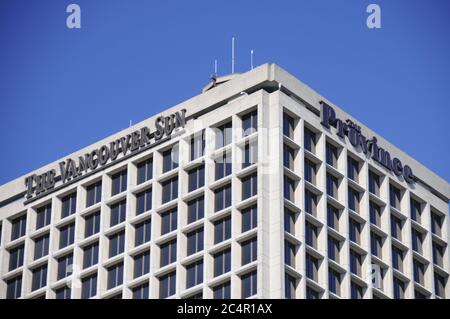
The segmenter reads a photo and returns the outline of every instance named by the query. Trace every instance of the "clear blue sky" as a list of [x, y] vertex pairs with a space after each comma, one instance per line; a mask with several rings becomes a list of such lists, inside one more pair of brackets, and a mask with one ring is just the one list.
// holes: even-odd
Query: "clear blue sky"
[[[213, 60], [218, 58], [220, 74], [230, 73], [230, 38], [236, 36], [236, 59], [238, 72], [248, 71], [250, 63], [249, 49], [255, 49], [255, 65], [273, 61], [287, 70], [447, 180], [450, 180], [449, 158], [450, 78], [450, 0], [393, 0], [228, 1], [189, 1], [51, 0], [0, 0], [0, 107], [1, 129], [0, 184], [18, 177], [129, 126], [129, 119], [136, 123], [199, 93], [213, 71]], [[380, 4], [382, 11], [382, 30], [369, 30], [366, 26], [366, 6], [371, 3]], [[77, 2], [81, 7], [82, 30], [69, 30], [66, 26], [66, 5]]]

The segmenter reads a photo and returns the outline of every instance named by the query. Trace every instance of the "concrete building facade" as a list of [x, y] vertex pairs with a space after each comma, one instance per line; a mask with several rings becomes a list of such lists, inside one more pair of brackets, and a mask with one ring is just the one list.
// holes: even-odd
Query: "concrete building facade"
[[450, 294], [449, 276], [450, 258], [448, 244], [450, 229], [448, 205], [450, 184], [276, 65], [266, 64], [247, 72], [215, 79], [205, 87], [202, 93], [170, 109], [0, 187], [0, 298], [366, 298], [448, 298]]

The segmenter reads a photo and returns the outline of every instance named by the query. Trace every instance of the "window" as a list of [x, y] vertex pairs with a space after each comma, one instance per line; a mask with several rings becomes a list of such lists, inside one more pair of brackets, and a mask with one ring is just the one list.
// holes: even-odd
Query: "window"
[[76, 192], [74, 192], [62, 198], [62, 207], [61, 218], [64, 218], [75, 213], [76, 209], [76, 200], [77, 196]]
[[47, 264], [44, 265], [39, 267], [33, 270], [32, 271], [32, 291], [34, 291], [43, 287], [46, 286], [47, 278]]
[[423, 237], [421, 233], [414, 229], [412, 229], [412, 249], [420, 254], [422, 254], [423, 251], [422, 250]]
[[176, 145], [169, 149], [167, 150], [162, 153], [163, 161], [163, 173], [167, 172], [174, 169], [178, 167], [178, 146]]
[[327, 222], [328, 226], [336, 230], [339, 230], [339, 210], [333, 206], [328, 204], [327, 207]]
[[403, 262], [404, 252], [399, 249], [393, 246], [392, 249], [392, 263], [394, 268], [400, 271], [403, 271]]
[[241, 276], [241, 282], [242, 286], [241, 288], [242, 294], [242, 298], [247, 298], [256, 294], [257, 292], [257, 274], [256, 270]]
[[313, 289], [309, 287], [306, 287], [306, 299], [319, 299], [319, 293]]
[[422, 285], [424, 285], [424, 278], [425, 268], [424, 264], [423, 264], [415, 259], [413, 261], [413, 266], [414, 280], [418, 283]]
[[168, 211], [161, 213], [161, 235], [168, 233], [177, 229], [177, 209], [176, 207]]
[[349, 225], [350, 235], [349, 233], [350, 240], [358, 244], [360, 243], [361, 225], [357, 222], [352, 219], [350, 219]]
[[244, 146], [243, 155], [242, 168], [245, 168], [252, 165], [253, 164], [257, 163], [258, 159], [258, 151], [257, 142], [251, 142], [253, 143], [246, 142]]
[[242, 117], [242, 121], [243, 135], [244, 137], [250, 135], [255, 132], [257, 132], [257, 111], [255, 110], [243, 116]]
[[307, 128], [305, 128], [304, 133], [304, 148], [312, 153], [315, 153], [316, 135], [312, 131]]
[[74, 239], [75, 223], [72, 223], [67, 225], [60, 228], [59, 248], [61, 249], [74, 243]]
[[162, 183], [162, 202], [163, 204], [172, 200], [176, 199], [178, 196], [178, 177], [174, 177]]
[[295, 299], [296, 295], [295, 291], [296, 293], [297, 280], [293, 277], [287, 274], [285, 274], [285, 298], [288, 299]]
[[137, 278], [144, 275], [149, 273], [150, 271], [150, 251], [147, 251], [134, 256], [134, 278]]
[[422, 293], [416, 290], [415, 291], [415, 299], [428, 299], [428, 297]]
[[381, 223], [381, 210], [380, 206], [371, 201], [369, 201], [369, 202], [370, 222], [375, 225], [379, 227], [380, 227]]
[[214, 223], [215, 228], [214, 233], [214, 244], [216, 244], [224, 241], [230, 238], [231, 238], [231, 216], [229, 216], [225, 218]]
[[336, 198], [338, 194], [338, 179], [330, 174], [327, 174], [326, 184], [327, 188], [327, 194], [332, 197], [334, 197]]
[[340, 293], [340, 285], [341, 279], [340, 273], [333, 269], [329, 268], [328, 276], [329, 282], [329, 288], [330, 292], [335, 293], [333, 294], [339, 295]]
[[85, 217], [85, 236], [86, 238], [95, 234], [99, 232], [100, 230], [100, 211], [97, 211]]
[[107, 289], [110, 289], [120, 285], [123, 283], [123, 263], [120, 263], [110, 267], [107, 269], [108, 273], [108, 278]]
[[11, 241], [12, 241], [21, 237], [25, 235], [26, 231], [26, 215], [24, 215], [12, 220], [12, 226]]
[[362, 299], [363, 297], [363, 288], [357, 284], [352, 281], [351, 284], [351, 299]]
[[189, 171], [188, 176], [189, 182], [188, 191], [190, 192], [204, 186], [205, 180], [205, 169], [204, 165], [202, 165]]
[[440, 237], [442, 236], [442, 230], [443, 218], [439, 215], [435, 214], [437, 213], [432, 212], [431, 215], [431, 227], [432, 233]]
[[124, 200], [112, 205], [111, 204], [110, 227], [111, 227], [121, 223], [125, 221], [126, 217], [126, 200]]
[[359, 166], [359, 162], [351, 157], [348, 157], [347, 172], [347, 174], [348, 178], [356, 182], [358, 182]]
[[220, 126], [216, 128], [216, 149], [218, 149], [227, 145], [231, 143], [232, 135], [232, 125], [231, 121], [227, 123]]
[[188, 224], [201, 219], [204, 217], [204, 197], [202, 196], [188, 202], [187, 207], [188, 205]]
[[71, 299], [71, 288], [67, 286], [64, 286], [60, 288], [55, 290], [56, 299]]
[[398, 218], [392, 215], [391, 216], [391, 236], [401, 241], [402, 223], [402, 221]]
[[257, 238], [255, 237], [253, 238], [245, 241], [241, 244], [242, 250], [241, 254], [242, 254], [241, 258], [242, 265], [244, 265], [254, 261], [257, 259]]
[[283, 113], [283, 134], [288, 137], [292, 139], [294, 139], [294, 134], [295, 122], [293, 118], [285, 113]]
[[97, 287], [97, 274], [93, 274], [93, 275], [86, 277], [82, 279], [82, 293], [81, 298], [84, 299], [88, 299], [96, 295]]
[[257, 174], [255, 173], [250, 175], [243, 178], [242, 179], [242, 200], [244, 200], [251, 197], [256, 195], [257, 193]]
[[37, 209], [36, 224], [36, 229], [39, 229], [46, 226], [50, 224], [51, 220], [51, 203]]
[[166, 298], [170, 296], [175, 294], [176, 286], [176, 272], [174, 271], [161, 277], [160, 278], [159, 282], [160, 280], [159, 298]]
[[199, 229], [195, 230], [187, 234], [187, 255], [190, 255], [198, 252], [202, 250], [203, 250], [204, 244], [204, 234], [203, 227]]
[[35, 243], [34, 258], [35, 260], [45, 256], [48, 255], [49, 249], [49, 234], [47, 234], [35, 239]]
[[126, 190], [127, 188], [127, 171], [126, 169], [111, 176], [112, 184], [111, 196], [113, 196], [122, 192]]
[[152, 207], [152, 187], [141, 192], [136, 195], [136, 215], [142, 214], [143, 213], [151, 209]]
[[125, 240], [125, 231], [122, 231], [118, 233], [109, 237], [109, 256], [110, 258], [120, 254], [124, 252]]
[[23, 265], [24, 257], [24, 245], [22, 245], [17, 247], [10, 250], [9, 253], [9, 271], [11, 271], [20, 267]]
[[295, 260], [296, 250], [296, 246], [290, 242], [286, 240], [285, 241], [285, 246], [284, 244], [285, 252], [285, 264], [286, 264], [294, 268], [295, 268]]
[[176, 250], [177, 252], [176, 244], [177, 244], [176, 240], [172, 240], [166, 243], [165, 243], [160, 246], [161, 254], [160, 267], [162, 267], [172, 263], [176, 261]]
[[186, 267], [187, 276], [186, 277], [186, 288], [190, 288], [199, 284], [203, 282], [203, 260], [199, 260], [199, 261], [193, 263], [187, 266]]
[[410, 202], [411, 214], [411, 219], [419, 223], [421, 222], [421, 214], [422, 210], [421, 208], [422, 204], [417, 201], [411, 198]]
[[395, 208], [398, 209], [400, 209], [401, 193], [399, 189], [392, 185], [388, 185], [390, 186], [390, 193], [389, 191], [390, 197], [390, 205]]
[[215, 210], [216, 212], [224, 209], [230, 206], [231, 206], [231, 184], [229, 184], [222, 187], [221, 187], [214, 191], [215, 196]]
[[399, 279], [395, 277], [394, 276], [393, 282], [394, 290], [394, 299], [402, 299], [404, 298], [405, 288], [405, 283]]
[[215, 180], [218, 180], [222, 178], [231, 174], [232, 166], [232, 162], [231, 153], [230, 152], [226, 153], [225, 153], [220, 157], [215, 160]]
[[213, 288], [214, 299], [230, 299], [231, 297], [231, 284], [229, 281], [222, 284], [218, 285]]
[[315, 184], [316, 180], [316, 164], [315, 164], [311, 161], [305, 158], [304, 163], [304, 174], [305, 180], [313, 184]]
[[333, 145], [327, 142], [326, 145], [326, 163], [334, 167], [336, 167], [337, 163], [337, 156], [338, 152], [337, 148]]
[[382, 238], [378, 235], [374, 233], [371, 233], [371, 251], [372, 255], [376, 256], [380, 258], [381, 258], [382, 250]]
[[350, 269], [352, 273], [356, 275], [361, 276], [361, 271], [362, 259], [361, 255], [360, 255], [352, 250], [350, 252]]
[[153, 178], [153, 158], [150, 158], [146, 160], [137, 164], [137, 183], [138, 185]]
[[380, 190], [380, 177], [376, 174], [371, 171], [369, 171], [369, 192], [378, 196], [379, 196]]
[[315, 281], [317, 281], [318, 277], [318, 259], [308, 254], [306, 254], [306, 276], [311, 279]]
[[21, 294], [22, 280], [22, 274], [11, 279], [7, 280], [7, 291], [6, 298], [9, 299], [16, 299], [20, 298]]
[[231, 248], [228, 248], [213, 255], [214, 261], [214, 276], [216, 277], [226, 273], [230, 271], [231, 269]]
[[295, 235], [295, 226], [296, 214], [288, 209], [286, 207], [284, 210], [284, 227], [285, 231], [294, 235]]
[[305, 190], [305, 211], [310, 214], [314, 216], [316, 215], [317, 207], [317, 196], [308, 190]]
[[445, 298], [445, 292], [446, 278], [436, 273], [434, 273], [434, 274], [435, 294], [440, 297], [443, 298]]
[[434, 264], [435, 264], [443, 268], [443, 261], [444, 251], [444, 247], [440, 245], [433, 241], [432, 244], [433, 260]]
[[349, 209], [350, 209], [356, 212], [359, 212], [359, 207], [360, 195], [357, 191], [352, 188], [349, 187], [348, 190], [348, 203]]
[[318, 247], [317, 246], [317, 227], [308, 222], [305, 222], [305, 238], [306, 244], [314, 248]]
[[143, 221], [136, 225], [135, 228], [135, 246], [138, 246], [145, 243], [150, 241], [151, 237], [151, 218], [147, 220]]
[[241, 213], [242, 218], [241, 229], [242, 232], [245, 232], [256, 227], [257, 227], [257, 205], [253, 205], [253, 206], [243, 209]]
[[292, 170], [294, 170], [294, 166], [295, 152], [292, 148], [285, 144], [283, 146], [283, 161], [284, 167], [286, 167]]
[[190, 159], [191, 161], [204, 155], [205, 147], [205, 132], [203, 129], [200, 134], [196, 134], [191, 137], [190, 144]]
[[67, 276], [71, 275], [73, 272], [73, 254], [71, 253], [62, 257], [58, 258], [57, 263], [58, 261], [58, 267], [57, 280], [59, 280], [66, 277]]
[[339, 262], [339, 257], [340, 245], [339, 241], [334, 238], [330, 236], [328, 236], [328, 258], [337, 262]]
[[148, 299], [149, 297], [149, 285], [150, 284], [146, 283], [145, 284], [135, 287], [132, 289], [133, 299]]
[[94, 265], [98, 263], [99, 249], [99, 243], [97, 242], [87, 246], [82, 250], [84, 250], [83, 263], [83, 268], [87, 268]]
[[295, 201], [295, 193], [296, 185], [295, 181], [286, 176], [284, 176], [284, 198], [285, 198], [293, 202]]
[[102, 183], [101, 180], [99, 181], [86, 187], [87, 197], [87, 201], [86, 199], [87, 205], [87, 207], [91, 206], [101, 201]]

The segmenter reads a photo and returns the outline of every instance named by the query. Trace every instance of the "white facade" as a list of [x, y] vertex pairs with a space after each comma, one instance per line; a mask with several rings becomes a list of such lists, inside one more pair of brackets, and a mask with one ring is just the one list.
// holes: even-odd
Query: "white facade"
[[[0, 298], [53, 298], [67, 286], [66, 297], [81, 298], [89, 282], [91, 290], [85, 297], [100, 298], [134, 298], [141, 291], [141, 297], [158, 298], [214, 297], [220, 285], [230, 286], [221, 290], [223, 296], [234, 298], [357, 298], [448, 298], [450, 294], [449, 274], [450, 260], [448, 245], [450, 229], [448, 205], [450, 186], [447, 182], [347, 114], [276, 65], [266, 64], [244, 74], [233, 76], [227, 81], [166, 111], [165, 116], [186, 108], [186, 125], [172, 133], [171, 138], [126, 158], [119, 157], [108, 166], [60, 187], [61, 183], [45, 194], [26, 201], [25, 175], [0, 187]], [[352, 120], [360, 125], [365, 136], [376, 136], [380, 147], [412, 168], [417, 180], [414, 184], [408, 184], [353, 147], [346, 138], [340, 140], [334, 128], [328, 130], [321, 124], [320, 101], [324, 101], [334, 108], [339, 118]], [[39, 175], [51, 169], [59, 170], [59, 162], [70, 158], [74, 159], [145, 126], [155, 131], [155, 116], [33, 172]], [[231, 174], [216, 180], [216, 161], [225, 151], [232, 155]], [[163, 152], [178, 144], [179, 166], [163, 173]], [[193, 134], [203, 131], [205, 138], [204, 154], [192, 161], [190, 144]], [[204, 217], [188, 223], [189, 202], [200, 197], [204, 198]], [[217, 127], [230, 122], [233, 128], [230, 144], [216, 148]], [[204, 185], [189, 192], [189, 172], [204, 164]], [[175, 177], [179, 178], [176, 198], [163, 203], [163, 184]], [[231, 184], [230, 205], [216, 211], [217, 190]], [[203, 229], [203, 248], [200, 243], [198, 251], [188, 255], [188, 234]], [[126, 169], [126, 190], [112, 196], [112, 176]], [[230, 237], [216, 243], [217, 222], [231, 217]], [[152, 158], [152, 178], [138, 184], [138, 164]], [[136, 245], [137, 226], [149, 219], [151, 230], [149, 241]], [[74, 213], [62, 218], [62, 198], [76, 192], [76, 205]], [[97, 233], [86, 236], [86, 218], [100, 210], [100, 227]], [[101, 180], [101, 201], [88, 206], [87, 187]], [[244, 199], [243, 180], [256, 172], [257, 177], [256, 194]], [[246, 167], [242, 165], [246, 144], [257, 145], [257, 162]], [[151, 208], [137, 215], [138, 197], [143, 191], [151, 189]], [[126, 219], [111, 226], [113, 206], [126, 201]], [[165, 265], [162, 251], [165, 244], [176, 239], [176, 258]], [[244, 131], [242, 118], [255, 110], [257, 115], [257, 131]], [[84, 268], [87, 247], [99, 243], [98, 261]], [[37, 229], [37, 210], [50, 203], [51, 207], [48, 223]], [[111, 238], [124, 231], [124, 248], [111, 257]], [[149, 267], [147, 273], [135, 275], [136, 256], [148, 252], [151, 258], [141, 261]], [[163, 235], [163, 214], [172, 210], [176, 211], [177, 221]], [[70, 254], [74, 257], [62, 278], [58, 279], [59, 259]], [[243, 211], [257, 205], [257, 222], [250, 218], [250, 227], [244, 227]], [[230, 249], [229, 270], [227, 257], [221, 262], [223, 274], [215, 275], [215, 261], [219, 264], [217, 253]], [[289, 115], [295, 122], [291, 137], [283, 134], [283, 113]], [[337, 148], [336, 165], [326, 164], [327, 143]], [[36, 255], [37, 241], [48, 234], [48, 252]], [[369, 171], [380, 177], [380, 184], [376, 191], [369, 193]], [[390, 205], [390, 185], [401, 191], [397, 208]], [[305, 128], [314, 133], [315, 144], [309, 152], [305, 147]], [[348, 190], [353, 189], [359, 195], [358, 208], [350, 209]], [[358, 162], [357, 174], [353, 179], [348, 176], [348, 157]], [[284, 166], [284, 145], [293, 151], [294, 159], [289, 168]], [[376, 255], [371, 252], [371, 234], [378, 235], [382, 242]], [[315, 166], [315, 176], [308, 181], [305, 177], [305, 159]], [[60, 241], [66, 225], [74, 225], [73, 240]], [[333, 196], [327, 193], [327, 175], [333, 175], [337, 181]], [[375, 203], [380, 209], [380, 218], [371, 222], [369, 204]], [[419, 203], [420, 218], [411, 218], [411, 197]], [[17, 217], [26, 216], [24, 232], [16, 237]], [[307, 191], [317, 197], [315, 208], [306, 207], [305, 195]], [[331, 259], [329, 237], [339, 243], [337, 257]], [[333, 228], [327, 213], [329, 205], [339, 211]], [[293, 183], [292, 197], [285, 198], [285, 176]], [[413, 233], [422, 236], [422, 244], [413, 250]], [[286, 209], [292, 213], [295, 221], [287, 231]], [[242, 247], [256, 237], [256, 252]], [[354, 238], [350, 221], [359, 224], [360, 233]], [[197, 261], [202, 270], [198, 272], [186, 270]], [[317, 236], [309, 236], [307, 225], [316, 227]], [[110, 269], [117, 265], [124, 265], [118, 272], [122, 280]], [[339, 275], [339, 284], [335, 287], [331, 272]], [[418, 264], [423, 265], [423, 274], [413, 270]], [[361, 256], [361, 265], [355, 264], [353, 256]], [[396, 251], [402, 254], [401, 262], [396, 262]], [[309, 268], [311, 259], [318, 267]], [[398, 220], [400, 227], [392, 226]]]

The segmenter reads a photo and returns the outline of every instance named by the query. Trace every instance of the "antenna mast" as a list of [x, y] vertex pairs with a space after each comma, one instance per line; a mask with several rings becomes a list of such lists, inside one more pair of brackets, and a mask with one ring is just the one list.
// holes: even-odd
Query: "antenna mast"
[[235, 65], [235, 56], [234, 52], [235, 44], [235, 37], [232, 37], [232, 69], [231, 73], [233, 74], [234, 73]]
[[254, 53], [253, 48], [250, 53], [251, 53], [251, 69], [253, 69], [253, 55]]

